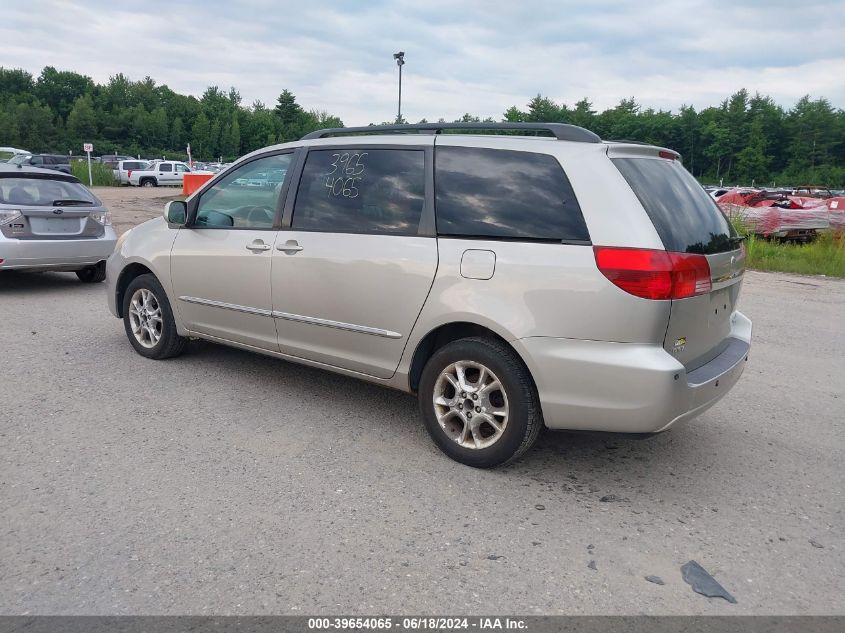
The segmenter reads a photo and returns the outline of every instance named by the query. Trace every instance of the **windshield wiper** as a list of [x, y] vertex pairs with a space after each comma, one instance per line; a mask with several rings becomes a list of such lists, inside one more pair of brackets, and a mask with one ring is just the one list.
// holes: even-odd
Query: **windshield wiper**
[[73, 199], [61, 199], [59, 200], [53, 200], [52, 206], [60, 207], [63, 206], [93, 205], [94, 203], [90, 201]]

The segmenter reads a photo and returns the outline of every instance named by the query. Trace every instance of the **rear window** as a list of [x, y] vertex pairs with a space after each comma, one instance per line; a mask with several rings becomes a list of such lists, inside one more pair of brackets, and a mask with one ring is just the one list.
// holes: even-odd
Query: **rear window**
[[63, 202], [94, 205], [97, 201], [85, 187], [79, 183], [38, 178], [7, 177], [9, 178], [0, 178], [0, 204], [5, 204], [31, 206], [63, 206]]
[[459, 147], [437, 147], [435, 157], [435, 179], [437, 230], [439, 235], [475, 237], [495, 239], [566, 241], [589, 242], [589, 236], [580, 208], [567, 177], [558, 161], [550, 155], [528, 152]]
[[730, 251], [736, 248], [731, 239], [736, 234], [732, 226], [712, 199], [689, 172], [677, 161], [672, 160], [645, 158], [617, 158], [612, 160], [630, 186], [645, 209], [667, 251], [703, 254], [710, 254]]

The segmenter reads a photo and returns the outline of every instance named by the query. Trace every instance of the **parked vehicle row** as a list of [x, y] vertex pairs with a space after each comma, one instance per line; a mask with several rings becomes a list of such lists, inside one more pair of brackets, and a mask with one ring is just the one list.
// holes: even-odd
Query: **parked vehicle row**
[[59, 154], [17, 154], [8, 160], [7, 164], [42, 168], [54, 170], [69, 174], [72, 173], [68, 156]]
[[183, 182], [184, 174], [192, 171], [190, 167], [185, 163], [180, 161], [168, 161], [164, 160], [148, 165], [141, 169], [134, 169], [131, 174], [126, 175], [129, 184], [137, 186], [151, 187], [158, 186], [181, 186]]
[[788, 191], [755, 189], [751, 188], [736, 188], [725, 190], [715, 190], [710, 194], [728, 217], [741, 222], [749, 232], [764, 238], [774, 238], [785, 241], [796, 242], [807, 242], [815, 240], [821, 232], [831, 229], [841, 231], [841, 221], [842, 211], [839, 207], [841, 198], [835, 197], [828, 189], [825, 195], [813, 195], [809, 189], [803, 192], [806, 195], [796, 195]]
[[133, 171], [145, 171], [149, 169], [151, 165], [149, 161], [134, 159], [120, 160], [114, 164], [113, 172], [115, 179], [122, 185], [126, 185], [131, 184], [130, 178]]
[[[454, 460], [484, 468], [512, 460], [530, 447], [542, 427], [640, 433], [656, 433], [701, 413], [725, 395], [741, 376], [751, 343], [751, 322], [736, 309], [746, 259], [741, 237], [670, 149], [602, 140], [584, 129], [562, 124], [428, 124], [327, 130], [252, 153], [205, 184], [187, 200], [168, 203], [163, 217], [141, 224], [121, 236], [107, 264], [109, 310], [123, 322], [131, 346], [142, 356], [160, 360], [180, 354], [191, 336], [327, 369], [417, 394], [423, 420], [435, 443]], [[508, 136], [440, 134], [445, 129], [507, 129]], [[539, 129], [556, 137], [516, 136], [514, 131]], [[129, 177], [140, 185], [142, 171]]]

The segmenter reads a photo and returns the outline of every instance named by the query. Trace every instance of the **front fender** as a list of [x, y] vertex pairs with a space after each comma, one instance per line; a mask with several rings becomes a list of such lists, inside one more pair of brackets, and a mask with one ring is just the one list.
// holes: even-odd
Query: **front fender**
[[170, 270], [170, 254], [179, 229], [170, 228], [163, 218], [159, 217], [148, 221], [131, 229], [125, 239], [119, 241], [117, 247], [107, 261], [107, 287], [109, 308], [114, 316], [121, 317], [122, 301], [122, 293], [128, 283], [126, 275], [133, 277], [143, 273], [141, 266], [154, 274], [164, 289], [177, 321], [177, 329], [181, 329], [178, 306], [174, 300]]

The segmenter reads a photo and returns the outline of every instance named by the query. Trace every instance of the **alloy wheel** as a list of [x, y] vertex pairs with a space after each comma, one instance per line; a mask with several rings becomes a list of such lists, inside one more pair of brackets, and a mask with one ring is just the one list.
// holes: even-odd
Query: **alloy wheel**
[[161, 340], [163, 325], [161, 305], [150, 289], [140, 288], [132, 295], [129, 308], [129, 319], [132, 332], [138, 342], [145, 348], [153, 348]]
[[491, 446], [502, 437], [508, 422], [509, 407], [508, 398], [503, 385], [496, 375], [485, 365], [471, 361], [458, 361], [447, 366], [439, 375], [434, 385], [433, 402], [436, 417], [441, 428], [448, 437], [464, 448], [481, 449]]

